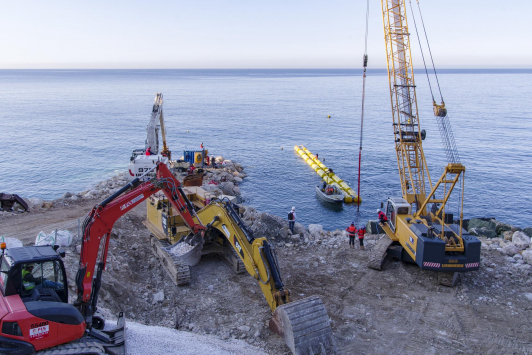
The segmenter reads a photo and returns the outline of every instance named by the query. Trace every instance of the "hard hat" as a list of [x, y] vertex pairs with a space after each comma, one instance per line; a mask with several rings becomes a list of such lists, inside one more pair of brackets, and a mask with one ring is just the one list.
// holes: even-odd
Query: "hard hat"
[[354, 221], [353, 222], [352, 220], [351, 225], [354, 225]]
[[366, 226], [363, 226], [359, 229], [366, 230]]
[[295, 211], [295, 207], [293, 205], [292, 210], [293, 211]]
[[376, 210], [377, 213], [381, 212], [383, 212], [379, 209]]

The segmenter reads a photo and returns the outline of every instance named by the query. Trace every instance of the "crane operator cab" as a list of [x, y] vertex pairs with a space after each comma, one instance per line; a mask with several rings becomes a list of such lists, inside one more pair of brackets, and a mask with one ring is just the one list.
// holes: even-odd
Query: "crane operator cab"
[[411, 215], [411, 205], [404, 199], [400, 197], [391, 197], [387, 200], [387, 204], [385, 212], [386, 216], [388, 219], [388, 224], [391, 230], [395, 232], [397, 223], [396, 219], [397, 215]]

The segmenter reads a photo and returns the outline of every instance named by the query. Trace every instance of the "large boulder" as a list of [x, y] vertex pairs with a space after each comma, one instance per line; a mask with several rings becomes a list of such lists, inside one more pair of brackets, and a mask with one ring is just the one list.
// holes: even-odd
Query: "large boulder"
[[298, 234], [303, 235], [307, 232], [306, 228], [301, 224], [296, 222], [294, 226], [294, 234]]
[[468, 229], [477, 228], [481, 228], [483, 227], [496, 231], [496, 223], [491, 220], [476, 218], [474, 218], [469, 220]]
[[322, 225], [314, 224], [310, 224], [308, 228], [310, 233], [315, 239], [319, 239], [323, 230], [323, 229]]
[[503, 234], [503, 232], [512, 230], [512, 226], [511, 225], [500, 222], [499, 222], [495, 220], [496, 227], [495, 228], [496, 233], [499, 235]]
[[509, 256], [512, 256], [519, 253], [520, 249], [515, 245], [512, 243], [508, 243], [510, 244], [506, 244], [502, 249], [502, 253]]
[[491, 220], [474, 218], [469, 221], [468, 228], [468, 232], [473, 235], [482, 236], [489, 238], [497, 238], [498, 234], [496, 230], [497, 224]]
[[219, 187], [222, 191], [225, 194], [233, 196], [234, 194], [234, 187], [235, 187], [233, 183], [229, 181], [225, 182], [223, 182], [218, 185]]
[[515, 232], [509, 231], [505, 231], [504, 233], [503, 231], [501, 238], [505, 239], [503, 240], [507, 240], [511, 241], [513, 236], [513, 233]]
[[30, 202], [29, 205], [30, 207], [37, 208], [42, 208], [44, 203], [44, 200], [40, 198], [29, 198], [28, 201]]
[[369, 220], [366, 225], [366, 230], [368, 234], [383, 234], [384, 232], [384, 230], [380, 227], [379, 222], [378, 220]]
[[517, 247], [522, 250], [527, 248], [530, 246], [531, 238], [527, 235], [524, 233], [520, 231], [515, 231], [517, 232], [514, 232], [512, 237], [512, 241], [516, 246]]
[[522, 255], [524, 261], [529, 264], [532, 265], [532, 250], [527, 250], [523, 251], [521, 255]]
[[266, 213], [260, 213], [255, 215], [256, 219], [251, 226], [253, 232], [256, 238], [265, 237], [270, 240], [274, 237], [281, 237], [286, 234], [283, 232], [284, 228], [288, 223], [280, 217], [270, 214]]
[[498, 236], [496, 232], [494, 230], [486, 228], [487, 227], [482, 227], [480, 228], [474, 228], [469, 231], [473, 231], [472, 235], [473, 234], [480, 236], [483, 236], [487, 238], [497, 238]]

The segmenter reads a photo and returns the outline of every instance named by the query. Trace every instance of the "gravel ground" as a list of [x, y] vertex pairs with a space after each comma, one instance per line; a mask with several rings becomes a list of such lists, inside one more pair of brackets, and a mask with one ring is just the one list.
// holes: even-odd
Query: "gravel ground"
[[261, 355], [267, 355], [262, 349], [250, 345], [241, 340], [222, 340], [217, 337], [208, 335], [201, 335], [158, 326], [148, 326], [137, 323], [127, 322], [127, 355], [144, 355], [148, 354], [155, 355], [163, 354], [186, 355], [196, 355], [200, 354], [217, 355], [246, 355], [250, 354]]

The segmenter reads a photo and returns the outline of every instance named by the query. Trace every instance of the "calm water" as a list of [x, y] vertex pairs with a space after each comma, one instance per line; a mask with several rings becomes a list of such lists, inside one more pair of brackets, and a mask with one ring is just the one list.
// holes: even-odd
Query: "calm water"
[[[315, 198], [314, 187], [321, 180], [293, 150], [294, 145], [301, 144], [326, 159], [325, 163], [356, 190], [359, 140], [362, 78], [358, 70], [150, 70], [39, 71], [4, 70], [0, 72], [0, 140], [2, 144], [0, 192], [16, 193], [26, 197], [58, 198], [66, 191], [79, 192], [99, 181], [126, 169], [132, 149], [144, 147], [145, 131], [155, 93], [162, 92], [165, 100], [164, 109], [169, 147], [177, 158], [185, 148], [198, 148], [202, 141], [210, 153], [232, 159], [243, 164], [249, 176], [241, 186], [246, 203], [264, 211], [285, 217], [291, 206], [296, 206], [299, 221], [305, 224], [318, 223], [329, 229], [344, 228], [354, 219], [361, 223], [376, 216], [375, 211], [387, 197], [401, 195], [394, 146], [387, 74], [384, 70], [370, 71], [367, 80], [367, 94], [362, 163], [361, 195], [363, 199], [359, 216], [352, 204], [335, 211]], [[529, 226], [532, 213], [532, 194], [529, 190], [532, 175], [531, 112], [528, 98], [532, 96], [532, 71], [441, 70], [440, 80], [462, 162], [466, 167], [465, 218], [489, 216], [523, 227]], [[433, 118], [431, 100], [425, 78], [420, 73], [416, 75], [421, 123], [427, 134], [424, 147], [433, 182], [441, 174], [445, 159], [437, 125]]]

